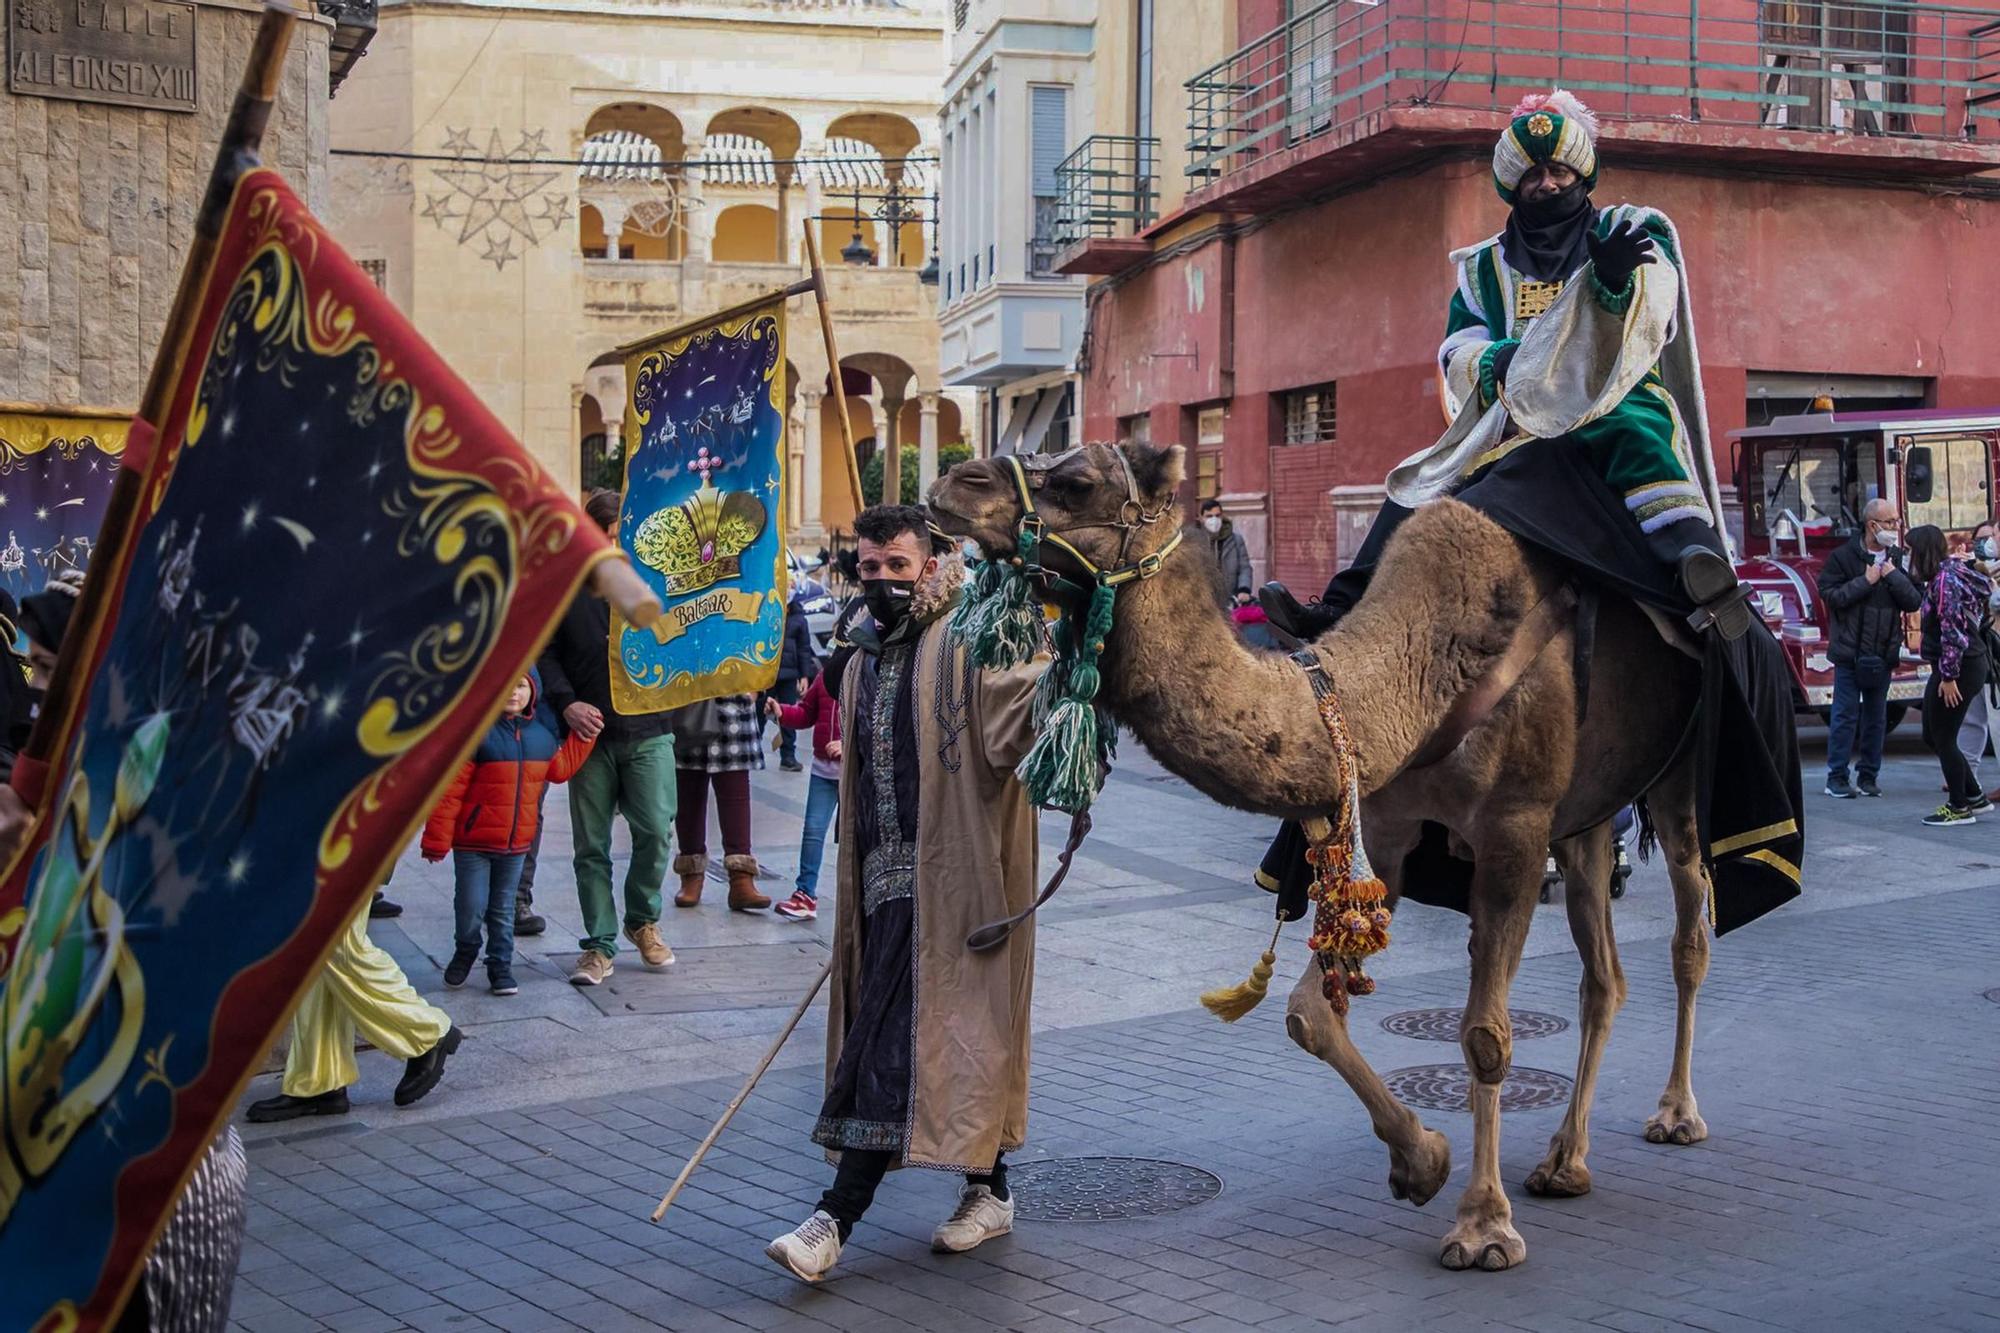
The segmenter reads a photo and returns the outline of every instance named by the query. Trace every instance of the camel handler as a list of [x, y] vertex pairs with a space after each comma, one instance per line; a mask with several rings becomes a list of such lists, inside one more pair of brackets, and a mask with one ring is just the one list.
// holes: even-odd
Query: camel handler
[[1280, 584], [1268, 584], [1259, 596], [1270, 621], [1302, 642], [1318, 637], [1357, 601], [1389, 535], [1417, 504], [1458, 491], [1525, 444], [1541, 440], [1576, 452], [1622, 503], [1654, 559], [1676, 573], [1679, 590], [1696, 609], [1689, 622], [1736, 640], [1754, 621], [1719, 529], [1721, 507], [1709, 442], [1682, 250], [1673, 223], [1658, 210], [1634, 205], [1597, 209], [1589, 198], [1598, 178], [1596, 118], [1574, 96], [1560, 90], [1524, 100], [1494, 149], [1495, 188], [1512, 210], [1501, 234], [1451, 254], [1456, 279], [1439, 359], [1447, 430], [1437, 443], [1392, 471], [1385, 505], [1351, 567], [1337, 576], [1317, 602], [1303, 606]]
[[811, 1138], [838, 1159], [837, 1174], [808, 1220], [767, 1246], [768, 1256], [806, 1282], [825, 1278], [889, 1168], [910, 1164], [964, 1175], [958, 1206], [932, 1237], [939, 1252], [963, 1252], [1011, 1229], [1014, 1211], [1001, 1155], [1022, 1146], [1026, 1127], [1034, 929], [1026, 922], [990, 952], [968, 951], [965, 938], [977, 927], [1024, 910], [1035, 898], [1037, 816], [1013, 770], [1032, 744], [1031, 701], [1041, 662], [1006, 671], [976, 671], [950, 622], [964, 572], [955, 550], [939, 555], [922, 508], [878, 504], [855, 519], [860, 575], [869, 615], [854, 626], [838, 689], [843, 737], [839, 850], [824, 1103]]

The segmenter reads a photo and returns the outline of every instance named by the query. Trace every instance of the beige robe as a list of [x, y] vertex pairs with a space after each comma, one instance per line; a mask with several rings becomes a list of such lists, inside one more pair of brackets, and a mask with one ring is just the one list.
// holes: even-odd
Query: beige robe
[[[913, 1083], [905, 1163], [966, 1172], [986, 1172], [998, 1152], [1021, 1147], [1026, 1133], [1034, 931], [1032, 918], [990, 952], [973, 953], [964, 944], [971, 930], [1027, 908], [1037, 892], [1037, 820], [1013, 769], [1032, 744], [1031, 701], [1044, 662], [995, 673], [968, 669], [963, 645], [949, 634], [947, 615], [923, 631], [905, 686], [914, 696], [920, 786], [913, 926], [915, 951]], [[860, 985], [862, 906], [857, 821], [853, 800], [862, 747], [844, 746], [835, 922], [825, 1078], [832, 1080]], [[856, 736], [853, 708], [862, 661], [858, 653], [849, 664], [841, 695], [842, 736]]]

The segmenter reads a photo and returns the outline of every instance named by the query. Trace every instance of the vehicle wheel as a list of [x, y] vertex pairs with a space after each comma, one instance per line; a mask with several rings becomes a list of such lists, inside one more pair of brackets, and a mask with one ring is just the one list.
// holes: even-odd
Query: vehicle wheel
[[1910, 705], [1903, 703], [1892, 703], [1887, 706], [1885, 718], [1885, 732], [1893, 732], [1907, 716], [1910, 710]]

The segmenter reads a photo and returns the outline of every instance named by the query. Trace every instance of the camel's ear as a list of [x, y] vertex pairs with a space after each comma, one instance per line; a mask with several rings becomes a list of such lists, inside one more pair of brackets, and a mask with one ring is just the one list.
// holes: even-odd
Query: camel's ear
[[1154, 502], [1162, 501], [1174, 493], [1184, 480], [1186, 449], [1178, 443], [1158, 449], [1142, 444], [1132, 443], [1124, 446], [1142, 494]]

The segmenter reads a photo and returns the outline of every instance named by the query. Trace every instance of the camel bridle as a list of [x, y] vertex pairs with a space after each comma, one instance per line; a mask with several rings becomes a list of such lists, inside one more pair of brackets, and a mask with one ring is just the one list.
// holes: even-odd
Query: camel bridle
[[[1134, 537], [1167, 517], [1174, 507], [1171, 498], [1152, 511], [1145, 509], [1135, 474], [1123, 451], [1115, 446], [1079, 445], [1058, 455], [1037, 455], [1025, 461], [1020, 454], [1005, 455], [1022, 505], [1022, 516], [1015, 529], [1019, 546], [1016, 558], [1025, 573], [1054, 588], [1079, 592], [1089, 591], [1046, 566], [1040, 553], [1043, 546], [1053, 546], [1068, 555], [1097, 586], [1110, 589], [1153, 577], [1183, 540], [1178, 529], [1160, 549], [1132, 562], [1127, 559]], [[1033, 493], [1044, 485], [1048, 474], [1075, 455], [1096, 448], [1107, 448], [1119, 462], [1127, 493], [1115, 520], [1077, 524], [1061, 530], [1052, 528], [1036, 507]], [[1107, 527], [1121, 532], [1118, 563], [1109, 569], [1098, 566], [1064, 535]]]

